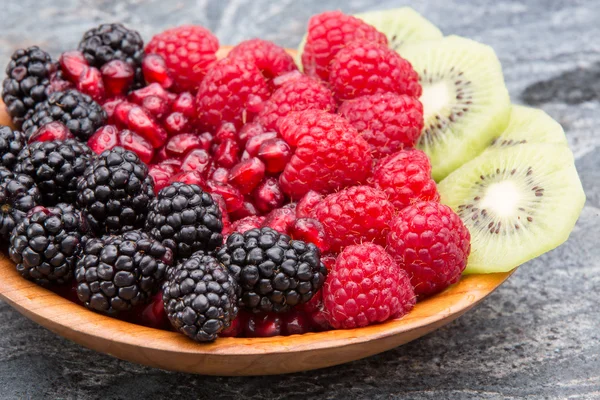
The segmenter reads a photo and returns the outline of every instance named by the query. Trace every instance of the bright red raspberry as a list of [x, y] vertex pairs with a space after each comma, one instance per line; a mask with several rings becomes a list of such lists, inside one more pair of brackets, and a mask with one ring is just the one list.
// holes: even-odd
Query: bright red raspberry
[[379, 158], [385, 155], [391, 154], [406, 147], [412, 147], [416, 144], [424, 125], [422, 104], [418, 99], [407, 95], [400, 95], [393, 93], [383, 93], [364, 96], [343, 102], [339, 108], [338, 113], [348, 119], [371, 146], [374, 157]]
[[414, 203], [420, 201], [439, 201], [439, 196], [435, 182], [431, 176], [431, 167], [430, 162], [426, 154], [420, 150], [414, 149], [406, 149], [386, 157], [379, 161], [375, 167], [373, 172], [372, 181], [373, 185], [385, 192], [391, 202], [398, 211]]
[[253, 62], [267, 79], [271, 79], [285, 73], [298, 70], [292, 56], [287, 53], [284, 48], [278, 46], [274, 43], [266, 40], [258, 39], [252, 39], [241, 42], [232, 49], [228, 56], [233, 59], [240, 58], [244, 58]]
[[257, 121], [267, 129], [277, 130], [279, 121], [291, 112], [312, 109], [322, 110], [328, 112], [335, 112], [336, 104], [330, 89], [317, 80], [303, 75], [302, 77], [286, 83], [279, 87], [265, 103], [264, 107], [257, 117]]
[[462, 272], [465, 268], [470, 251], [470, 233], [459, 217], [450, 207], [434, 202], [418, 202], [401, 210], [397, 217], [392, 221], [390, 230], [387, 237], [387, 250], [399, 264], [401, 268], [407, 271], [416, 294], [420, 297], [425, 297], [441, 291], [459, 280]]
[[323, 199], [322, 195], [314, 191], [310, 190], [298, 201], [296, 209], [296, 213], [298, 218], [303, 218], [311, 216], [312, 211], [317, 204]]
[[343, 101], [361, 96], [378, 93], [389, 92], [417, 97], [421, 96], [422, 90], [417, 72], [413, 69], [411, 64], [396, 52], [385, 45], [366, 41], [356, 41], [347, 45], [344, 49], [340, 50], [332, 62], [329, 78], [329, 83], [335, 96], [339, 101]]
[[364, 242], [373, 242], [384, 245], [389, 227], [389, 221], [394, 217], [394, 207], [387, 199], [386, 194], [378, 189], [367, 186], [354, 186], [329, 195], [316, 205], [311, 215], [322, 223], [331, 242], [331, 251], [336, 252], [340, 251], [343, 247]]
[[329, 76], [329, 70], [331, 62], [337, 53], [348, 43], [360, 39], [370, 41], [381, 44], [387, 45], [387, 39], [385, 35], [366, 23], [359, 19], [343, 13], [339, 11], [328, 11], [314, 16], [309, 20], [307, 38], [302, 57], [302, 61], [305, 72], [311, 76], [320, 78], [327, 81]]
[[217, 128], [224, 122], [231, 122], [240, 127], [245, 123], [252, 120], [254, 116], [253, 107], [256, 103], [261, 103], [269, 97], [270, 93], [266, 80], [254, 64], [244, 59], [236, 60], [227, 58], [220, 61], [209, 70], [199, 88], [196, 99], [198, 114], [198, 121], [210, 127]]
[[294, 199], [300, 198], [311, 189], [320, 193], [329, 193], [338, 189], [365, 181], [371, 171], [372, 159], [369, 150], [369, 145], [349, 122], [341, 116], [318, 110], [308, 110], [293, 113], [283, 119], [280, 125], [280, 132], [283, 138], [295, 152], [280, 176], [280, 181], [283, 191]]
[[415, 306], [416, 298], [409, 277], [399, 266], [396, 262], [381, 246], [371, 243], [366, 243], [359, 245], [349, 246], [338, 256], [335, 266], [330, 271], [323, 289], [323, 299], [329, 322], [335, 328], [347, 329], [361, 327], [399, 317], [404, 316]]
[[155, 35], [147, 45], [145, 50], [146, 54], [158, 54], [164, 58], [169, 74], [174, 80], [173, 90], [180, 91], [193, 90], [199, 86], [209, 68], [216, 60], [216, 53], [219, 48], [218, 39], [208, 30], [200, 26], [186, 25], [170, 29]]

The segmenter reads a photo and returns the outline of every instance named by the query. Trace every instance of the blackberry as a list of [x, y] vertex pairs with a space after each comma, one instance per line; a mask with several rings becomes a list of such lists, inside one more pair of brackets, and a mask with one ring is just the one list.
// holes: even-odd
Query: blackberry
[[21, 173], [31, 176], [35, 181], [42, 195], [44, 205], [53, 205], [59, 202], [74, 203], [77, 195], [77, 180], [84, 172], [89, 165], [93, 155], [87, 145], [73, 139], [68, 139], [63, 141], [59, 140], [33, 143], [23, 149], [19, 155], [14, 168], [15, 173]]
[[80, 211], [66, 205], [52, 208], [36, 207], [24, 220], [20, 222], [14, 230], [10, 240], [9, 255], [16, 264], [17, 271], [24, 277], [42, 285], [48, 285], [52, 283], [62, 284], [68, 282], [73, 276], [74, 267], [87, 231], [85, 220]]
[[12, 54], [11, 59], [6, 69], [7, 76], [3, 82], [3, 91], [2, 98], [6, 105], [8, 113], [11, 117], [14, 124], [19, 127], [32, 113], [36, 105], [46, 100], [49, 94], [50, 80], [50, 76], [56, 67], [53, 63], [49, 54], [35, 46], [24, 49], [19, 49]]
[[94, 159], [80, 178], [77, 185], [77, 204], [84, 211], [93, 230], [100, 235], [107, 233], [118, 233], [143, 227], [145, 222], [149, 204], [154, 197], [153, 179], [148, 174], [148, 168], [139, 158], [136, 154], [119, 147], [105, 151]]
[[177, 258], [183, 258], [188, 257], [198, 250], [211, 251], [222, 245], [223, 239], [221, 234], [223, 226], [220, 208], [214, 201], [210, 194], [206, 193], [198, 185], [189, 185], [180, 182], [176, 182], [158, 192], [157, 196], [150, 204], [145, 230], [162, 243], [173, 250]]
[[239, 290], [237, 283], [224, 266], [213, 256], [200, 251], [194, 254], [189, 258], [169, 270], [167, 278], [163, 286], [163, 296], [164, 308], [171, 323], [178, 331], [199, 342], [213, 341], [217, 338], [217, 334], [228, 328], [238, 312], [237, 303], [238, 299], [237, 294]]
[[140, 87], [143, 82], [143, 76], [141, 66], [144, 55], [144, 45], [142, 37], [137, 31], [129, 29], [119, 23], [112, 24], [102, 24], [97, 27], [87, 31], [80, 42], [78, 48], [84, 55], [90, 66], [100, 68], [105, 64], [116, 59], [124, 61], [128, 63], [134, 68], [136, 87]]
[[130, 309], [136, 305], [149, 302], [152, 296], [157, 293], [163, 280], [167, 267], [172, 264], [172, 251], [167, 248], [144, 232], [138, 230], [126, 232], [122, 235], [88, 239], [84, 245], [81, 256], [75, 267], [75, 275], [77, 282], [76, 290], [79, 299], [87, 308], [109, 314], [113, 314]]
[[26, 145], [24, 136], [22, 132], [14, 130], [7, 126], [0, 126], [0, 166], [3, 166], [9, 169], [12, 169], [17, 159], [17, 156]]
[[278, 232], [270, 228], [265, 227], [252, 229], [242, 234], [237, 232], [231, 234], [227, 239], [225, 244], [218, 252], [219, 259], [236, 279], [242, 290], [238, 305], [255, 312], [284, 312], [297, 305], [308, 302], [324, 283], [327, 271], [320, 259], [320, 252], [314, 244], [292, 239], [287, 235]]
[[8, 239], [14, 227], [24, 219], [29, 211], [41, 203], [41, 194], [34, 181], [30, 176], [21, 174], [14, 174], [5, 168], [0, 166], [0, 234], [3, 238]]
[[43, 124], [55, 121], [62, 122], [71, 132], [75, 136], [82, 141], [87, 141], [92, 134], [101, 126], [105, 123], [107, 116], [103, 108], [89, 96], [74, 89], [70, 89], [63, 92], [54, 92], [44, 101], [38, 104], [30, 118], [25, 121], [22, 128], [28, 140]]

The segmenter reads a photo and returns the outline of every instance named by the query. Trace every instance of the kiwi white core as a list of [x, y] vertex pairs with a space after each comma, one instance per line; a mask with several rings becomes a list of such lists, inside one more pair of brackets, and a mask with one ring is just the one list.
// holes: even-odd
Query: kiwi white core
[[420, 99], [424, 106], [424, 119], [426, 120], [435, 115], [444, 113], [444, 111], [455, 97], [456, 95], [454, 88], [454, 86], [445, 81], [440, 81], [429, 85], [424, 85], [422, 95]]
[[481, 201], [481, 207], [484, 209], [490, 209], [497, 215], [501, 217], [509, 217], [513, 216], [522, 197], [521, 192], [515, 182], [507, 180], [490, 185]]

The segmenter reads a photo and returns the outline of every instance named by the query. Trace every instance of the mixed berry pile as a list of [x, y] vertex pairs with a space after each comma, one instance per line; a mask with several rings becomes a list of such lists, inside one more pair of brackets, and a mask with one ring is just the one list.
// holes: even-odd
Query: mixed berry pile
[[198, 341], [213, 341], [219, 336], [259, 337], [368, 326], [407, 314], [419, 300], [439, 292], [459, 280], [470, 251], [470, 233], [449, 206], [441, 205], [427, 155], [414, 147], [424, 127], [419, 76], [405, 59], [389, 47], [386, 36], [361, 20], [338, 12], [326, 12], [310, 19], [301, 72], [288, 52], [271, 42], [255, 38], [236, 45], [224, 58], [218, 59], [219, 40], [201, 26], [180, 26], [155, 35], [145, 46], [140, 34], [119, 24], [104, 24], [85, 33], [77, 49], [63, 52], [56, 62], [44, 51], [36, 46], [14, 52], [3, 85], [3, 99], [16, 129], [0, 127], [0, 234], [10, 242], [9, 252], [20, 274], [96, 311], [157, 328], [174, 329]]

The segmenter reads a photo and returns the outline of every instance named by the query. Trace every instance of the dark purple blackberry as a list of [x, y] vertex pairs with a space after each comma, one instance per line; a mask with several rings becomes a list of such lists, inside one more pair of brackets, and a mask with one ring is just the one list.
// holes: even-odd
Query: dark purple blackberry
[[113, 314], [130, 309], [136, 305], [149, 302], [152, 296], [157, 293], [163, 280], [167, 268], [171, 265], [173, 260], [171, 250], [167, 248], [144, 232], [135, 230], [127, 232], [122, 235], [88, 239], [84, 244], [80, 259], [76, 262], [75, 273], [77, 284], [76, 290], [79, 299], [87, 307], [93, 310], [109, 314]]
[[167, 278], [163, 285], [163, 296], [164, 308], [173, 327], [182, 333], [196, 341], [203, 342], [216, 340], [218, 334], [229, 327], [232, 321], [236, 317], [238, 310], [237, 305], [239, 288], [236, 282], [227, 269], [213, 256], [200, 251], [194, 254], [189, 258], [170, 269], [167, 274]]
[[254, 312], [284, 312], [297, 305], [308, 302], [324, 283], [327, 271], [320, 259], [320, 252], [314, 244], [292, 239], [288, 236], [280, 233], [270, 228], [265, 227], [252, 229], [242, 234], [237, 232], [232, 233], [227, 239], [225, 244], [217, 253], [219, 260], [226, 266], [237, 281], [242, 291], [238, 305]]
[[86, 32], [79, 44], [78, 48], [84, 55], [90, 65], [95, 67], [100, 68], [105, 64], [116, 59], [124, 61], [128, 63], [134, 68], [135, 74], [135, 81], [138, 87], [143, 83], [143, 76], [141, 68], [142, 61], [144, 54], [144, 44], [141, 36], [137, 31], [129, 29], [119, 23], [112, 24], [103, 24]]
[[33, 179], [29, 176], [21, 174], [14, 174], [5, 168], [0, 166], [0, 234], [3, 238], [8, 239], [14, 227], [24, 219], [29, 211], [41, 203], [41, 194]]
[[15, 173], [21, 173], [31, 176], [36, 183], [42, 195], [44, 205], [49, 206], [61, 202], [74, 203], [77, 196], [77, 180], [90, 164], [93, 154], [86, 144], [73, 139], [68, 139], [64, 141], [57, 140], [55, 141], [35, 142], [24, 148], [19, 155], [14, 168]]
[[22, 132], [14, 130], [7, 126], [0, 126], [0, 165], [12, 170], [18, 155], [26, 145], [25, 138]]
[[74, 267], [87, 231], [87, 226], [81, 212], [71, 207], [66, 205], [50, 208], [36, 207], [29, 216], [19, 223], [13, 231], [10, 241], [9, 254], [11, 258], [16, 264], [17, 271], [24, 277], [42, 285], [48, 285], [52, 283], [62, 284], [68, 282], [73, 276]]
[[223, 239], [221, 234], [223, 225], [219, 206], [215, 203], [211, 195], [205, 192], [198, 186], [176, 182], [162, 189], [150, 204], [145, 230], [155, 238], [174, 251], [176, 258], [182, 258], [189, 257], [198, 250], [211, 251], [222, 245]]
[[6, 105], [8, 113], [11, 117], [14, 124], [19, 127], [33, 111], [36, 105], [46, 100], [49, 94], [50, 80], [50, 76], [56, 67], [52, 62], [50, 55], [36, 46], [33, 46], [26, 49], [19, 49], [12, 54], [11, 59], [6, 69], [7, 76], [3, 82], [3, 91], [2, 98]]
[[103, 108], [89, 96], [73, 89], [62, 92], [54, 92], [43, 102], [38, 104], [30, 118], [25, 121], [22, 128], [28, 140], [43, 124], [55, 121], [63, 122], [67, 128], [81, 141], [87, 141], [92, 134], [101, 126], [105, 123], [107, 116]]
[[77, 190], [77, 204], [84, 211], [93, 230], [99, 235], [123, 232], [140, 228], [144, 226], [150, 202], [154, 197], [153, 179], [148, 175], [148, 168], [139, 158], [136, 154], [119, 147], [105, 151], [94, 159], [78, 181]]

